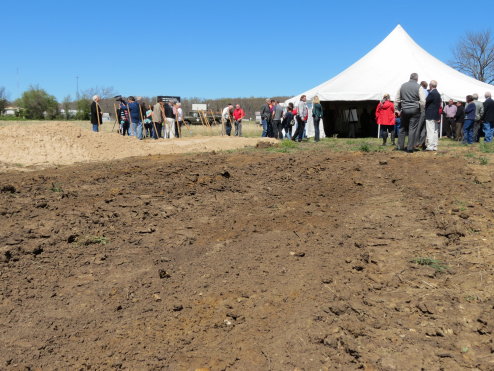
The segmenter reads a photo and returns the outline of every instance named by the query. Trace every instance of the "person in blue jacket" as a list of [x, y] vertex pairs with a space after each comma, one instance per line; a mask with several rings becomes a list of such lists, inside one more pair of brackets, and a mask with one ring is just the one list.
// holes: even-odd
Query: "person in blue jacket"
[[464, 133], [463, 138], [463, 144], [473, 144], [474, 125], [476, 112], [476, 106], [473, 100], [473, 96], [469, 94], [466, 98], [465, 117], [464, 125], [463, 130]]

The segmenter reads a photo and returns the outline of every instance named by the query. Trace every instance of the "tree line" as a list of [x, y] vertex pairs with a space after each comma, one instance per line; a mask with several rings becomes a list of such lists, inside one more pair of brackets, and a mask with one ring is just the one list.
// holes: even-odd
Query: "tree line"
[[[114, 96], [118, 95], [112, 87], [94, 88], [81, 92], [78, 98], [72, 100], [71, 96], [67, 96], [60, 102], [52, 95], [38, 86], [31, 86], [28, 90], [24, 92], [20, 98], [10, 103], [6, 97], [5, 88], [0, 87], [0, 113], [4, 111], [9, 104], [15, 105], [18, 109], [15, 114], [18, 118], [22, 118], [36, 120], [52, 120], [56, 119], [67, 120], [89, 120], [91, 103], [94, 95], [101, 96], [100, 105], [103, 112], [108, 113], [113, 120], [116, 114], [116, 107], [119, 108]], [[218, 113], [230, 103], [235, 104], [240, 104], [246, 113], [246, 117], [255, 118], [255, 112], [260, 110], [266, 99], [262, 97], [205, 99], [196, 97], [186, 97], [181, 99], [182, 107], [186, 114], [192, 110], [192, 105], [196, 103], [207, 104], [209, 110]], [[142, 96], [142, 101], [147, 104], [153, 104], [157, 102], [157, 97]], [[290, 97], [272, 97], [272, 99], [282, 102]]]
[[[101, 99], [100, 104], [104, 112], [110, 113], [111, 117], [115, 117], [115, 102], [113, 97], [117, 94], [112, 87], [97, 87], [84, 91], [74, 99], [67, 95], [60, 103], [54, 97], [38, 86], [31, 86], [20, 98], [13, 102], [9, 102], [5, 87], [0, 87], [0, 116], [8, 105], [13, 104], [19, 108], [15, 115], [21, 118], [38, 120], [43, 119], [88, 120], [93, 95], [99, 95]], [[490, 30], [476, 32], [467, 32], [452, 49], [453, 60], [449, 62], [452, 67], [476, 79], [490, 84], [494, 83], [494, 39]], [[264, 97], [206, 99], [194, 97], [182, 98], [182, 108], [186, 113], [192, 110], [192, 103], [206, 103], [213, 112], [219, 113], [229, 103], [240, 104], [246, 113], [246, 117], [255, 118], [255, 112], [259, 111], [264, 102]], [[156, 97], [143, 97], [143, 102], [149, 103], [156, 103]], [[272, 97], [281, 102], [289, 97]]]

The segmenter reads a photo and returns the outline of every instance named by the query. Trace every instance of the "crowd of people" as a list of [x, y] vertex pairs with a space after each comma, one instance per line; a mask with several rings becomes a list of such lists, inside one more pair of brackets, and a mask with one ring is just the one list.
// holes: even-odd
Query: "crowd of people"
[[[307, 98], [306, 95], [302, 95], [296, 107], [290, 102], [284, 110], [279, 101], [272, 99], [266, 99], [266, 103], [262, 106], [260, 111], [262, 128], [262, 137], [270, 137], [278, 139], [289, 139], [300, 142], [306, 135], [305, 129], [309, 116], [309, 110], [306, 102]], [[314, 139], [317, 143], [320, 139], [320, 132], [319, 125], [320, 121], [323, 116], [323, 109], [318, 96], [314, 96], [312, 100], [313, 104], [312, 111], [312, 115], [314, 124], [315, 134]], [[293, 127], [295, 127], [294, 133], [292, 134]]]
[[[391, 144], [396, 145], [394, 137], [398, 136], [397, 150], [402, 150], [410, 153], [418, 150], [437, 151], [441, 118], [443, 116], [443, 130], [444, 136], [468, 145], [479, 141], [483, 133], [486, 142], [492, 142], [494, 131], [494, 102], [489, 91], [485, 93], [486, 101], [482, 103], [478, 101], [478, 93], [466, 96], [466, 103], [460, 102], [454, 102], [451, 98], [444, 107], [441, 96], [437, 89], [438, 83], [434, 79], [428, 84], [423, 80], [419, 85], [417, 73], [412, 73], [409, 81], [401, 85], [396, 95], [395, 101], [391, 103], [389, 94], [385, 94], [376, 109], [376, 120], [380, 127], [380, 135], [385, 146], [389, 135], [391, 139]], [[405, 147], [405, 138], [409, 138]]]
[[[160, 101], [153, 105], [144, 103], [141, 97], [135, 98], [131, 95], [127, 100], [120, 98], [116, 107], [115, 105], [115, 113], [118, 121], [120, 134], [124, 135], [134, 136], [140, 140], [147, 137], [156, 139], [161, 138], [170, 138], [181, 137], [182, 128], [185, 124], [184, 119], [184, 115], [180, 102], [174, 101], [165, 102]], [[98, 131], [102, 121], [102, 112], [98, 102], [100, 100], [99, 96], [95, 95], [91, 107], [91, 122], [93, 131]]]
[[[412, 73], [409, 81], [402, 84], [398, 91], [394, 103], [390, 99], [390, 95], [386, 93], [376, 107], [376, 121], [380, 128], [380, 136], [383, 140], [382, 145], [386, 145], [389, 136], [396, 149], [410, 153], [418, 150], [437, 151], [441, 118], [443, 116], [443, 132], [446, 137], [468, 144], [479, 141], [481, 136], [485, 136], [485, 142], [492, 142], [494, 133], [494, 102], [489, 91], [485, 93], [485, 103], [478, 102], [478, 94], [467, 95], [466, 102], [455, 102], [451, 99], [444, 106], [435, 80], [418, 83], [418, 74]], [[180, 101], [160, 101], [153, 105], [144, 103], [141, 98], [130, 96], [126, 101], [121, 97], [115, 113], [119, 124], [119, 130], [122, 135], [130, 135], [142, 139], [147, 137], [156, 139], [182, 137], [182, 127], [186, 124]], [[296, 106], [290, 102], [285, 108], [276, 100], [268, 98], [260, 110], [262, 130], [261, 136], [279, 139], [288, 139], [301, 142], [306, 135], [306, 125], [310, 114], [312, 115], [316, 142], [320, 141], [320, 121], [323, 116], [323, 108], [317, 95], [312, 98], [312, 111], [308, 108], [306, 95], [302, 95]], [[222, 110], [221, 121], [224, 135], [231, 136], [234, 127], [233, 135], [242, 137], [242, 122], [246, 112], [238, 105], [229, 104]], [[102, 113], [98, 96], [94, 96], [91, 108], [91, 122], [94, 131], [98, 131], [102, 121]]]

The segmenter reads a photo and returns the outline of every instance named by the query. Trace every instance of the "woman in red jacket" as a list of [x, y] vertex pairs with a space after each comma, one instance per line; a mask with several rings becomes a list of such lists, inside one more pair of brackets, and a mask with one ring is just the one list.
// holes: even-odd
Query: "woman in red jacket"
[[390, 97], [389, 94], [385, 94], [382, 99], [379, 103], [376, 109], [376, 121], [380, 126], [381, 133], [380, 134], [383, 140], [383, 146], [385, 146], [387, 141], [388, 133], [391, 135], [391, 141], [392, 145], [395, 145], [395, 120], [394, 103], [390, 101]]

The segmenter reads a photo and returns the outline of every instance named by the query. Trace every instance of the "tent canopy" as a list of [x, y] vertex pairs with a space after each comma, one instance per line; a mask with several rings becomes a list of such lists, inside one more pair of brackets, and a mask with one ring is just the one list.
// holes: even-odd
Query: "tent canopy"
[[417, 44], [399, 24], [384, 40], [362, 58], [338, 75], [318, 86], [292, 98], [286, 101], [295, 103], [299, 100], [301, 95], [306, 95], [309, 100], [316, 95], [323, 101], [357, 101], [380, 100], [385, 93], [389, 93], [393, 101], [400, 85], [409, 80], [410, 73], [417, 72], [420, 80], [428, 81], [435, 80], [439, 83], [437, 89], [441, 93], [443, 100], [451, 99], [465, 101], [466, 95], [475, 93], [479, 94], [479, 100], [483, 100], [485, 91], [494, 91], [494, 86], [487, 84], [461, 73], [432, 56]]

